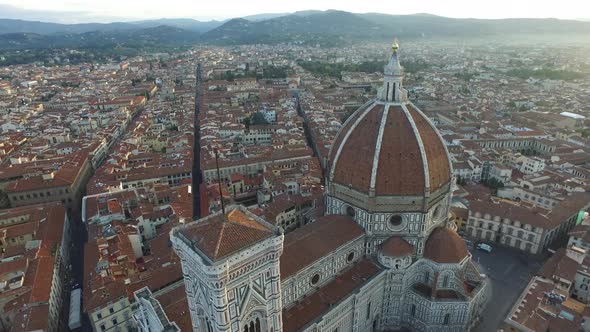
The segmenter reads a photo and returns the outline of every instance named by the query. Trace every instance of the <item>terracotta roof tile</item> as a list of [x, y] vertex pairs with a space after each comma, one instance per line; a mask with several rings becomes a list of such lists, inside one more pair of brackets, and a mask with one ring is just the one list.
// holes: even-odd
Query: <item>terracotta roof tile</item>
[[179, 229], [179, 232], [190, 241], [210, 259], [215, 260], [225, 257], [254, 244], [266, 238], [272, 236], [272, 231], [264, 225], [247, 215], [239, 209], [235, 208], [224, 216], [220, 214], [215, 215], [210, 218], [189, 224], [185, 227]]
[[418, 143], [410, 123], [401, 106], [393, 106], [389, 108], [386, 127], [383, 134], [381, 149], [377, 173], [376, 192], [377, 195], [423, 195], [425, 187], [425, 178], [421, 160], [421, 155]]
[[[449, 182], [451, 178], [451, 173], [448, 156], [442, 140], [426, 117], [413, 104], [407, 103], [409, 116], [400, 105], [389, 106], [378, 157], [377, 172], [377, 181], [375, 185], [375, 194], [388, 196], [401, 195], [424, 195], [426, 187], [425, 175], [423, 162], [427, 162], [431, 192], [438, 189]], [[331, 153], [333, 177], [332, 181], [345, 186], [349, 186], [361, 192], [368, 193], [370, 189], [370, 183], [378, 137], [383, 119], [384, 104], [375, 103], [366, 108], [361, 108], [351, 116], [351, 121], [347, 121], [335, 140]], [[418, 138], [422, 141], [426, 160], [422, 162], [422, 155]], [[353, 129], [353, 123], [364, 114], [365, 115]], [[412, 126], [410, 116], [416, 126], [416, 132]], [[340, 147], [341, 153], [336, 157], [337, 152]], [[345, 142], [344, 136], [349, 135]]]
[[424, 256], [426, 258], [437, 263], [459, 263], [466, 257], [469, 255], [464, 241], [456, 232], [446, 227], [437, 227], [430, 235], [425, 245]]
[[341, 215], [327, 215], [320, 218], [311, 224], [305, 226], [285, 235], [284, 247], [280, 262], [281, 279], [285, 279], [295, 274], [302, 269], [344, 245], [364, 235], [363, 229], [353, 220], [350, 217]]
[[[330, 150], [330, 154], [329, 159], [331, 164], [332, 163], [336, 154], [338, 147], [341, 143], [346, 133], [351, 128], [355, 121], [359, 118], [362, 113], [362, 111], [356, 111], [351, 115], [343, 125], [341, 128], [332, 145], [332, 149]], [[368, 106], [372, 108], [372, 105]]]
[[190, 314], [184, 283], [185, 282], [180, 282], [183, 284], [170, 291], [160, 294], [156, 298], [160, 303], [168, 318], [171, 322], [175, 322], [181, 331], [187, 331], [192, 329]]
[[546, 261], [539, 271], [538, 275], [548, 279], [552, 279], [556, 276], [569, 281], [573, 283], [580, 264], [573, 259], [567, 256], [567, 252], [566, 248], [560, 248]]
[[425, 116], [418, 111], [412, 104], [408, 104], [407, 106], [419, 132], [424, 147], [429, 169], [430, 191], [434, 191], [450, 181], [450, 171], [447, 153], [443, 144], [435, 129], [431, 125]]
[[396, 257], [401, 257], [411, 255], [413, 255], [415, 250], [411, 244], [401, 237], [397, 236], [392, 236], [381, 244], [380, 249], [383, 254], [387, 256]]
[[307, 297], [300, 303], [290, 308], [283, 311], [283, 332], [293, 332], [302, 330], [308, 324], [319, 318], [333, 306], [352, 294], [356, 290], [381, 271], [380, 268], [368, 259], [364, 259], [355, 264], [354, 266], [340, 275], [334, 280]]
[[[381, 120], [383, 109], [383, 105], [375, 105], [353, 130], [346, 141], [338, 158], [336, 161], [334, 173], [334, 181], [347, 186], [351, 184], [354, 189], [364, 192], [368, 192], [370, 183], [378, 131]], [[340, 133], [344, 135], [347, 133]]]

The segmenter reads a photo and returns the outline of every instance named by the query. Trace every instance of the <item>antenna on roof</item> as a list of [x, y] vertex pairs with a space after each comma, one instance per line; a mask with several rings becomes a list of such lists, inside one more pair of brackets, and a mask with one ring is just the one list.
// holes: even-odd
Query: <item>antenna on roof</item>
[[221, 185], [220, 173], [218, 161], [218, 149], [216, 148], [214, 149], [216, 166], [218, 185], [219, 190], [221, 205], [222, 209], [222, 213], [225, 217], [225, 210], [223, 197]]

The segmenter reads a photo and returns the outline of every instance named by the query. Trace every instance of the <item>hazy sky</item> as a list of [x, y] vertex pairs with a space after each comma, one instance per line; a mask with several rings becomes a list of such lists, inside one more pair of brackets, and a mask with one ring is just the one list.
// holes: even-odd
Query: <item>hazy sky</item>
[[[405, 1], [363, 0], [359, 1], [343, 0], [298, 0], [294, 1], [274, 0], [160, 0], [0, 0], [0, 4], [16, 7], [9, 13], [5, 10], [0, 10], [0, 17], [17, 16], [21, 13], [26, 16], [22, 8], [39, 16], [49, 11], [54, 13], [47, 13], [47, 20], [67, 22], [124, 20], [148, 18], [175, 17], [195, 18], [201, 20], [230, 18], [262, 13], [278, 13], [312, 9], [335, 9], [361, 13], [372, 12], [400, 14], [427, 13], [450, 17], [496, 18], [521, 17], [552, 17], [565, 19], [590, 18], [590, 0], [561, 0], [557, 1], [543, 0], [413, 0]], [[59, 12], [70, 12], [62, 17]]]

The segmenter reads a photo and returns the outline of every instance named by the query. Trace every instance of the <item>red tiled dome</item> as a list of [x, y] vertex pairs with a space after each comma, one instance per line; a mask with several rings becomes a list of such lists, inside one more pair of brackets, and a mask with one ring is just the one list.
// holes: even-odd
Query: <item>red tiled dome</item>
[[368, 194], [373, 191], [376, 196], [420, 196], [437, 190], [450, 181], [451, 177], [449, 158], [443, 143], [435, 128], [427, 119], [425, 115], [410, 103], [392, 104], [376, 102], [355, 112], [344, 125], [336, 138], [330, 153], [330, 181]]
[[408, 242], [404, 239], [398, 236], [392, 236], [381, 244], [380, 249], [382, 253], [387, 256], [394, 257], [400, 257], [409, 256], [414, 253], [414, 247]]
[[446, 227], [437, 227], [430, 235], [425, 245], [424, 253], [424, 257], [432, 261], [439, 263], [459, 263], [469, 254], [464, 241], [456, 232]]

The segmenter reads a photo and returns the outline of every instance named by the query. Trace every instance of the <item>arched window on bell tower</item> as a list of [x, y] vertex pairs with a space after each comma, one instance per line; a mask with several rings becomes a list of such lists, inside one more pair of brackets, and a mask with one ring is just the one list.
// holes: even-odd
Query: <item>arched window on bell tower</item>
[[261, 323], [260, 318], [257, 317], [257, 318], [250, 321], [244, 326], [243, 332], [262, 332], [261, 327]]

